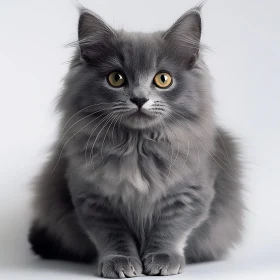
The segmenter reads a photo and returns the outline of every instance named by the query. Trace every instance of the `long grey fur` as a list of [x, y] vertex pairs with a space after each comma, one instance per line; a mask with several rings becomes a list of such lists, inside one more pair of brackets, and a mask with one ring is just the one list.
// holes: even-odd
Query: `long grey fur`
[[[129, 33], [122, 30], [114, 30], [96, 15], [87, 10], [81, 10], [77, 47], [64, 83], [64, 89], [59, 99], [58, 108], [62, 115], [59, 138], [52, 149], [50, 158], [35, 180], [34, 221], [29, 238], [34, 252], [46, 258], [98, 261], [98, 274], [110, 278], [134, 277], [144, 273], [148, 275], [171, 275], [181, 272], [185, 263], [207, 261], [220, 259], [240, 240], [242, 228], [242, 216], [244, 207], [242, 198], [241, 171], [237, 143], [227, 132], [216, 125], [214, 116], [210, 73], [202, 58], [200, 8], [194, 8], [187, 12], [169, 30], [150, 33]], [[171, 73], [173, 84], [167, 89], [156, 88], [152, 78], [160, 71]], [[107, 78], [110, 73], [117, 70], [126, 76], [126, 85], [116, 88], [109, 86]], [[141, 109], [146, 115], [139, 115], [137, 106], [131, 102], [131, 98], [144, 98], [148, 100]]]

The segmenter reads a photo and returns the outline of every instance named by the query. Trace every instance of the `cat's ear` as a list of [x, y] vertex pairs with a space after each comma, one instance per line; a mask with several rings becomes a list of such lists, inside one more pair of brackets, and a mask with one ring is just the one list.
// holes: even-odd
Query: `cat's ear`
[[111, 41], [116, 35], [113, 29], [108, 25], [97, 15], [86, 9], [80, 10], [80, 14], [78, 26], [78, 39], [81, 55], [83, 58], [87, 59], [99, 54]]
[[179, 18], [163, 35], [163, 39], [166, 40], [169, 45], [176, 50], [177, 53], [181, 55], [184, 59], [186, 63], [189, 68], [193, 67], [198, 57], [200, 48], [201, 31], [202, 27], [201, 18], [201, 5], [188, 11]]

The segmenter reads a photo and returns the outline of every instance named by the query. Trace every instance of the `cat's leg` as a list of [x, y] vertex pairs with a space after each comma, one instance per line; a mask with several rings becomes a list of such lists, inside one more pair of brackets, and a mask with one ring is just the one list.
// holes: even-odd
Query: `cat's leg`
[[[89, 237], [96, 246], [99, 254], [99, 258], [98, 273], [105, 278], [122, 278], [139, 276], [142, 272], [142, 266], [134, 238], [123, 224], [120, 217], [116, 214], [109, 201], [105, 198], [99, 195], [85, 193], [78, 195], [73, 195], [73, 199], [78, 216], [86, 231]], [[80, 185], [75, 187], [79, 192], [82, 188]]]
[[234, 247], [240, 240], [243, 227], [244, 204], [242, 194], [243, 187], [240, 181], [240, 173], [241, 169], [238, 156], [239, 152], [235, 141], [226, 133], [220, 129], [216, 140], [217, 144], [217, 148], [215, 156], [216, 163], [220, 165], [214, 186], [215, 192], [215, 196], [211, 204], [209, 216], [198, 228], [193, 231], [189, 239], [186, 254], [186, 258], [188, 263], [217, 260], [226, 256], [230, 249]]
[[142, 259], [144, 267], [144, 273], [150, 275], [168, 275], [177, 274], [181, 272], [185, 263], [184, 249], [189, 235], [194, 227], [198, 226], [208, 215], [210, 204], [213, 197], [213, 191], [200, 186], [188, 186], [190, 187], [185, 187], [175, 194], [167, 196], [166, 198], [162, 200], [160, 207], [160, 217], [154, 224], [149, 235], [148, 240], [142, 255]]
[[[73, 238], [72, 246], [67, 246], [67, 244], [63, 238], [61, 238], [59, 233], [53, 230], [51, 230], [52, 226], [41, 225], [39, 221], [34, 221], [30, 229], [28, 239], [31, 245], [31, 248], [34, 253], [45, 259], [53, 259], [69, 261], [87, 263], [92, 263], [97, 258], [97, 254], [95, 248], [93, 248], [90, 250], [85, 250], [81, 249], [82, 245], [76, 247], [80, 247], [75, 249], [75, 244], [73, 247], [73, 243], [79, 244], [80, 239], [84, 244], [85, 242], [81, 237], [81, 235], [77, 238]], [[93, 247], [89, 241], [88, 243], [88, 248]], [[72, 238], [73, 236], [73, 229], [72, 231]], [[86, 238], [88, 236], [83, 236]]]
[[241, 197], [240, 188], [239, 184], [231, 180], [227, 181], [223, 175], [223, 178], [218, 177], [215, 186], [216, 194], [211, 206], [209, 217], [198, 228], [194, 229], [188, 241], [188, 246], [186, 250], [186, 261], [189, 263], [205, 262], [210, 261], [219, 260], [227, 256], [228, 252], [232, 248], [240, 241], [242, 230], [242, 222], [244, 207]]
[[66, 163], [63, 158], [57, 163], [61, 149], [57, 148], [36, 179], [34, 183], [35, 187], [34, 206], [34, 221], [30, 229], [28, 238], [33, 252], [43, 258], [52, 259], [58, 259], [85, 262], [95, 261], [96, 257], [96, 249], [78, 222], [70, 196], [65, 177]]

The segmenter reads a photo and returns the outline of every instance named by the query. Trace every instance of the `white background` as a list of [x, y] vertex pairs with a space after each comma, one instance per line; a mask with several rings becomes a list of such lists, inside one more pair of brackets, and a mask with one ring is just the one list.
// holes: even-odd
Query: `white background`
[[[248, 210], [246, 217], [246, 230], [243, 243], [235, 250], [227, 261], [185, 267], [184, 274], [173, 278], [208, 279], [240, 278], [245, 279], [280, 279], [280, 186], [279, 182], [280, 132], [280, 74], [280, 32], [279, 1], [249, 0], [209, 0], [203, 10], [203, 41], [213, 50], [206, 53], [206, 59], [213, 72], [217, 116], [220, 122], [240, 136], [243, 145], [246, 168], [245, 184], [247, 189], [245, 194]], [[57, 117], [54, 112], [54, 100], [61, 87], [61, 80], [67, 69], [67, 63], [73, 50], [63, 46], [76, 39], [78, 13], [70, 0], [58, 1], [9, 1], [0, 1], [0, 126], [1, 130], [0, 149], [0, 277], [16, 279], [32, 278], [37, 279], [91, 279], [92, 267], [55, 262], [39, 261], [29, 252], [26, 237], [31, 216], [30, 203], [30, 180], [40, 167], [45, 158], [45, 152], [55, 138], [57, 129]], [[113, 27], [137, 31], [150, 31], [167, 28], [186, 10], [197, 4], [197, 0], [181, 1], [120, 1], [93, 1], [80, 1], [103, 17]]]

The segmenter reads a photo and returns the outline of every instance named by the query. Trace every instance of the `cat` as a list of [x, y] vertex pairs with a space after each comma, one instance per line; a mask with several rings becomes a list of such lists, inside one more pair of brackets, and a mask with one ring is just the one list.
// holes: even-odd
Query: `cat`
[[134, 33], [113, 29], [98, 16], [87, 9], [81, 9], [78, 27], [78, 39], [75, 52], [65, 79], [63, 91], [59, 97], [58, 108], [62, 114], [59, 137], [51, 151], [51, 156], [35, 181], [34, 220], [29, 233], [29, 241], [34, 252], [43, 258], [56, 259], [91, 263], [97, 261], [99, 275], [108, 278], [122, 278], [143, 275], [171, 275], [181, 273], [186, 263], [209, 261], [223, 258], [242, 236], [244, 204], [242, 194], [243, 187], [241, 183], [242, 167], [237, 141], [225, 130], [216, 125], [213, 107], [210, 73], [202, 58], [203, 46], [201, 42], [201, 7], [195, 7], [183, 14], [168, 30], [151, 33]]

